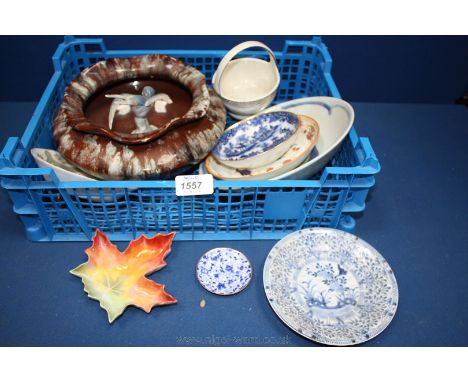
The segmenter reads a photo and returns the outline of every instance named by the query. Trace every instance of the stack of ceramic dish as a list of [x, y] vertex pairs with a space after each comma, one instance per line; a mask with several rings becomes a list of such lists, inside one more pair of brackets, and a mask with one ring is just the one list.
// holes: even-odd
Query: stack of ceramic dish
[[285, 111], [278, 111], [253, 116], [235, 124], [226, 130], [204, 163], [204, 169], [218, 179], [270, 179], [276, 177], [297, 167], [307, 158], [317, 142], [319, 134], [319, 125], [315, 120], [307, 116], [299, 115]]
[[[354, 110], [350, 104], [340, 99], [331, 97], [306, 97], [278, 104], [264, 112], [270, 114], [274, 111], [290, 112], [296, 114], [301, 122], [306, 125], [310, 125], [311, 136], [298, 135], [295, 143], [274, 165], [256, 169], [238, 169], [226, 165], [216, 157], [215, 151], [200, 165], [199, 173], [212, 173], [216, 178], [224, 179], [308, 179], [321, 170], [327, 165], [339, 149], [341, 144], [347, 136], [352, 126], [354, 119]], [[244, 120], [229, 128], [226, 132], [244, 123], [250, 120]], [[310, 138], [315, 140], [312, 150], [308, 150]], [[315, 134], [315, 125], [318, 134], [318, 126], [320, 126], [320, 134], [318, 138]], [[299, 159], [295, 160], [299, 153], [304, 153]]]

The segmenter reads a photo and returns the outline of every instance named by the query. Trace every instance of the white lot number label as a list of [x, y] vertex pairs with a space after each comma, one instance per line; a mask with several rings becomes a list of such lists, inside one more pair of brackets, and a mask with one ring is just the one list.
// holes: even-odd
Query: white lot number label
[[214, 190], [213, 183], [213, 176], [210, 174], [205, 174], [201, 175], [183, 175], [175, 177], [176, 191], [176, 196], [185, 196], [202, 195], [213, 194]]

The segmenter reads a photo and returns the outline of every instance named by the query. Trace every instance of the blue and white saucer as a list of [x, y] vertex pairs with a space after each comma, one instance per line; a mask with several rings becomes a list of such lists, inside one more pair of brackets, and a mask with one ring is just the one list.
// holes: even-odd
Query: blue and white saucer
[[252, 267], [249, 261], [245, 255], [238, 251], [230, 248], [215, 248], [205, 253], [200, 259], [196, 267], [196, 273], [198, 280], [203, 287], [210, 292], [219, 295], [230, 295], [238, 293], [247, 287], [252, 277]]
[[398, 289], [395, 277], [389, 265], [376, 249], [354, 235], [330, 228], [312, 228], [298, 231], [286, 236], [273, 247], [265, 261], [263, 277], [265, 292], [271, 306], [280, 319], [293, 330], [307, 338], [327, 345], [352, 345], [364, 342], [378, 335], [388, 326], [395, 314], [398, 303]]

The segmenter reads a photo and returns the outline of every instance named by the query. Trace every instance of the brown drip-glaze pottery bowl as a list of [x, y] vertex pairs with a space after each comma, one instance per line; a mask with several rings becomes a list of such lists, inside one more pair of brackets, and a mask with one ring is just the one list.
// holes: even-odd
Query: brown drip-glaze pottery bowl
[[226, 121], [226, 114], [223, 103], [217, 95], [206, 87], [204, 75], [194, 68], [183, 64], [180, 60], [164, 55], [147, 55], [129, 58], [119, 58], [102, 61], [83, 71], [65, 90], [64, 99], [56, 115], [53, 125], [53, 135], [58, 148], [65, 158], [84, 172], [101, 179], [168, 179], [201, 161], [211, 150], [223, 132]]

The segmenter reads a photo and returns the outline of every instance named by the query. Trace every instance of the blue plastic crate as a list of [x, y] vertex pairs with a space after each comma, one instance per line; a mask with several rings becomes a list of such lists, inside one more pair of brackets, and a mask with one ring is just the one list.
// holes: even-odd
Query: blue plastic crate
[[[311, 180], [289, 181], [215, 181], [215, 191], [213, 195], [190, 197], [176, 197], [174, 181], [130, 181], [60, 182], [51, 169], [38, 169], [30, 153], [32, 147], [54, 148], [51, 129], [53, 119], [62, 99], [65, 87], [85, 68], [103, 59], [155, 53], [162, 53], [177, 57], [203, 72], [209, 81], [225, 51], [176, 50], [172, 51], [107, 50], [101, 39], [82, 39], [66, 38], [53, 57], [54, 73], [21, 139], [15, 137], [9, 138], [0, 156], [0, 168], [1, 184], [7, 191], [13, 204], [13, 209], [23, 222], [29, 239], [36, 241], [59, 241], [90, 240], [96, 227], [108, 234], [112, 240], [130, 240], [141, 234], [153, 235], [157, 232], [177, 231], [176, 240], [278, 239], [290, 232], [307, 227], [336, 227], [351, 232], [356, 224], [351, 214], [364, 210], [368, 191], [375, 184], [374, 175], [381, 169], [368, 139], [359, 137], [354, 127], [328, 166]], [[274, 103], [309, 96], [340, 96], [330, 73], [332, 62], [326, 47], [318, 37], [308, 41], [287, 41], [282, 52], [275, 52], [282, 80]]]

